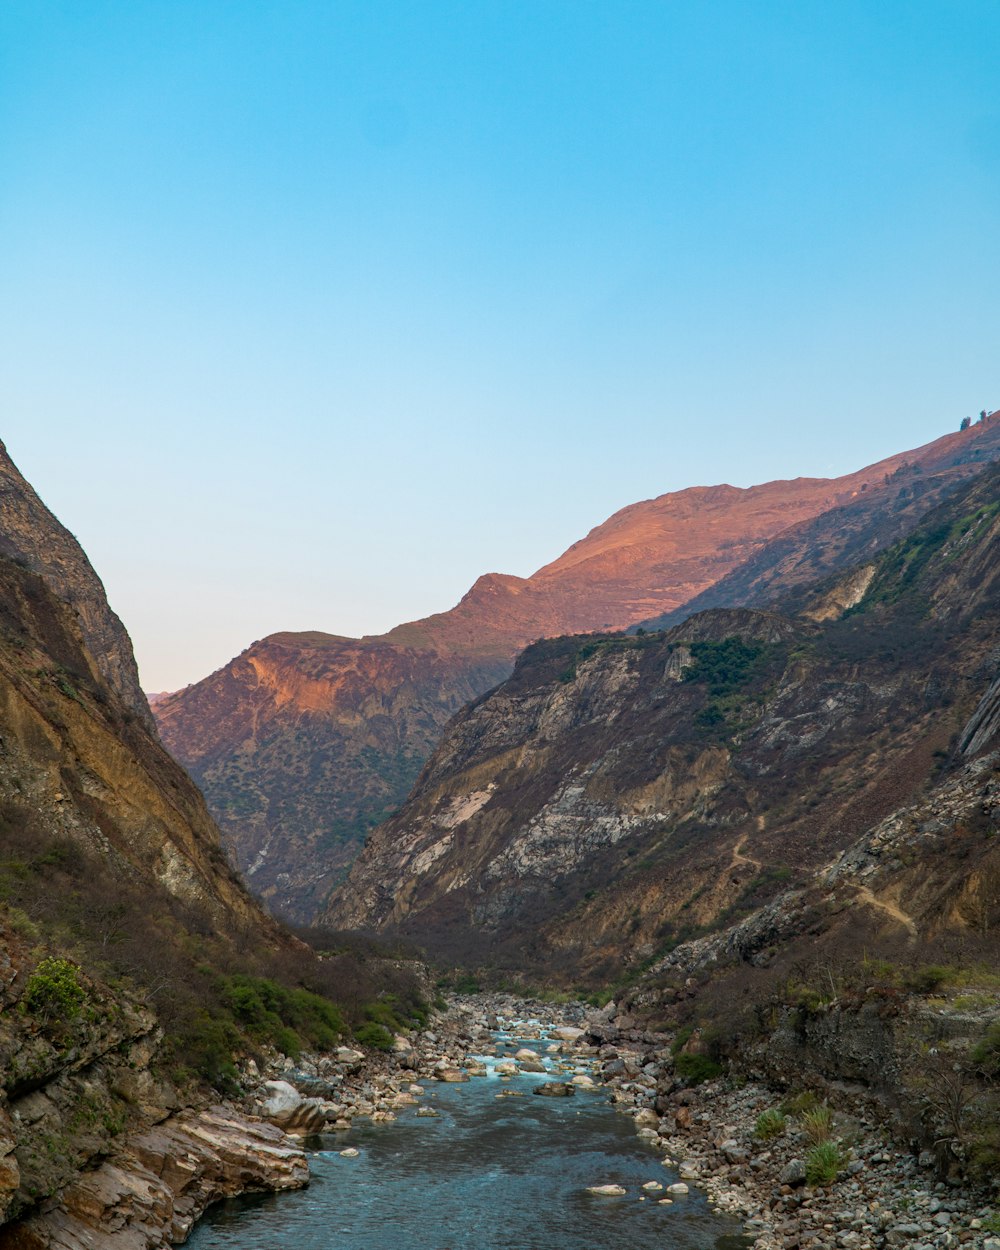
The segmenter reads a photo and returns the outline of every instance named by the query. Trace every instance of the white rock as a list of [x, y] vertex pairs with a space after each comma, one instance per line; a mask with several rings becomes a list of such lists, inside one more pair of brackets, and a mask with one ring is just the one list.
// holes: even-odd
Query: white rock
[[604, 1196], [622, 1196], [626, 1194], [625, 1188], [616, 1184], [606, 1184], [595, 1186], [587, 1187], [586, 1192], [597, 1195]]
[[356, 1148], [350, 1147], [339, 1152], [341, 1157], [348, 1158], [353, 1158], [358, 1157], [360, 1152]]
[[663, 1186], [660, 1182], [653, 1180], [644, 1183], [642, 1187], [645, 1191], [651, 1192], [663, 1190]]
[[689, 1192], [689, 1186], [682, 1182], [677, 1182], [667, 1186], [667, 1192], [674, 1194], [685, 1194]]

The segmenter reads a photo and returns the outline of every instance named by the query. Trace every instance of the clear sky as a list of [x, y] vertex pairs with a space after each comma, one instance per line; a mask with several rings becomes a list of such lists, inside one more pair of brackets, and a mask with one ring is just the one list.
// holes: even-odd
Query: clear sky
[[134, 640], [146, 689], [171, 689], [200, 678], [265, 633], [284, 628], [369, 633], [453, 604], [481, 571], [529, 574], [622, 505], [690, 484], [841, 473], [956, 428], [962, 417], [1000, 404], [1000, 95], [1000, 5], [994, 0], [507, 1], [4, 0], [0, 10], [0, 432], [16, 462], [89, 552]]

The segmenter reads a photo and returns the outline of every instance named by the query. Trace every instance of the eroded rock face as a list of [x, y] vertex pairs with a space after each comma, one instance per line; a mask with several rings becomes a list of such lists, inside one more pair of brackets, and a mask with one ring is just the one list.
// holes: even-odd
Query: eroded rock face
[[914, 525], [921, 515], [1000, 451], [1000, 419], [835, 480], [801, 478], [742, 489], [700, 486], [625, 507], [529, 579], [487, 573], [453, 609], [360, 641], [319, 633], [277, 634], [257, 643], [204, 681], [157, 701], [156, 716], [165, 741], [202, 787], [237, 864], [272, 908], [301, 922], [315, 919], [332, 884], [356, 856], [370, 827], [403, 802], [452, 714], [507, 676], [520, 649], [537, 638], [633, 626], [664, 612], [683, 611], [728, 574], [762, 560], [745, 578], [705, 605], [767, 602], [779, 584], [810, 581], [881, 549]]
[[177, 1115], [133, 1138], [113, 1162], [105, 1162], [65, 1189], [51, 1208], [4, 1231], [4, 1245], [19, 1250], [93, 1250], [96, 1244], [107, 1250], [151, 1250], [185, 1241], [198, 1217], [215, 1201], [246, 1192], [286, 1190], [303, 1187], [309, 1179], [305, 1153], [287, 1135], [271, 1124], [247, 1118], [230, 1107], [219, 1105]]
[[124, 626], [108, 604], [103, 585], [76, 539], [59, 523], [18, 470], [0, 442], [0, 554], [21, 563], [41, 576], [59, 599], [67, 603], [78, 615], [83, 638], [102, 676], [130, 710], [141, 719], [148, 729], [154, 730], [154, 724], [147, 700], [141, 689], [131, 643]]

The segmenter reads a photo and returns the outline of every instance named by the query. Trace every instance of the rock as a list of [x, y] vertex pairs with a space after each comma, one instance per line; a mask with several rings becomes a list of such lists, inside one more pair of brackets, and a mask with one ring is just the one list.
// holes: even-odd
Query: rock
[[581, 1089], [592, 1089], [596, 1088], [595, 1083], [592, 1078], [584, 1074], [577, 1074], [572, 1079], [572, 1084]]
[[555, 1027], [550, 1034], [561, 1041], [568, 1042], [575, 1042], [580, 1040], [584, 1035], [585, 1031], [581, 1028], [570, 1026]]
[[184, 1112], [129, 1140], [114, 1162], [108, 1161], [82, 1175], [62, 1192], [57, 1202], [45, 1212], [22, 1222], [17, 1229], [25, 1245], [63, 1249], [119, 1245], [125, 1250], [185, 1241], [198, 1217], [213, 1202], [245, 1192], [299, 1189], [308, 1182], [308, 1167], [303, 1149], [273, 1125], [244, 1117], [230, 1107], [216, 1105], [199, 1112]]
[[322, 1131], [326, 1124], [328, 1117], [324, 1109], [323, 1100], [304, 1097], [287, 1081], [266, 1081], [263, 1087], [269, 1096], [260, 1106], [260, 1116], [290, 1135], [303, 1136]]
[[587, 1187], [586, 1192], [596, 1195], [603, 1196], [624, 1196], [627, 1192], [625, 1188], [616, 1184], [606, 1184], [595, 1186]]
[[925, 1150], [920, 1152], [918, 1159], [918, 1166], [922, 1168], [933, 1168], [936, 1163], [936, 1157], [934, 1152], [930, 1150]]
[[346, 1047], [339, 1047], [336, 1052], [336, 1058], [339, 1063], [350, 1065], [361, 1063], [365, 1057], [362, 1052]]
[[806, 1170], [804, 1161], [798, 1158], [793, 1158], [782, 1170], [779, 1176], [779, 1184], [794, 1187], [804, 1185], [806, 1180]]
[[651, 1180], [642, 1185], [643, 1190], [650, 1192], [662, 1191], [664, 1187], [659, 1181]]
[[535, 1087], [533, 1094], [538, 1095], [552, 1097], [561, 1097], [572, 1096], [575, 1092], [575, 1088], [572, 1083], [553, 1081], [547, 1081]]
[[913, 1223], [900, 1223], [888, 1229], [885, 1234], [886, 1245], [890, 1247], [905, 1247], [910, 1248], [914, 1246], [922, 1231], [920, 1225]]
[[468, 1081], [469, 1077], [468, 1073], [459, 1069], [450, 1067], [439, 1069], [435, 1069], [434, 1076], [436, 1080], [447, 1083], [462, 1083]]
[[346, 1158], [354, 1158], [358, 1157], [360, 1153], [358, 1149], [350, 1147], [339, 1152], [340, 1156]]
[[683, 1182], [677, 1182], [667, 1186], [667, 1192], [671, 1194], [687, 1194], [689, 1191], [689, 1186]]

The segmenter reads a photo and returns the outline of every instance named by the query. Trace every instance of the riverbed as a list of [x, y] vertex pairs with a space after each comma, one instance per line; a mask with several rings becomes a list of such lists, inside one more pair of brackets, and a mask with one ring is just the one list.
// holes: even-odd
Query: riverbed
[[[426, 1083], [419, 1105], [438, 1114], [418, 1114], [416, 1105], [384, 1125], [357, 1122], [348, 1130], [311, 1139], [311, 1185], [298, 1193], [235, 1199], [209, 1211], [188, 1243], [192, 1250], [373, 1250], [536, 1250], [642, 1250], [643, 1246], [683, 1250], [731, 1250], [747, 1244], [735, 1222], [712, 1213], [701, 1193], [667, 1194], [667, 1187], [679, 1179], [636, 1134], [631, 1120], [613, 1111], [602, 1088], [580, 1089], [571, 1097], [542, 1097], [532, 1091], [557, 1074], [544, 1037], [534, 1044], [549, 1071], [503, 1078], [494, 1070], [500, 1056], [481, 1056], [486, 1073], [461, 1084]], [[626, 1194], [612, 1197], [587, 1193], [589, 1186], [619, 1184]]]

